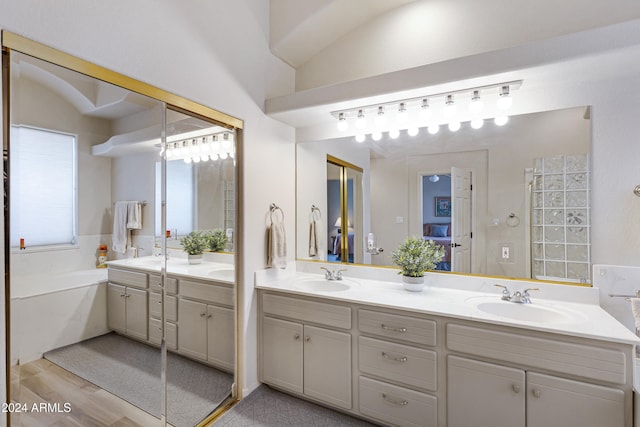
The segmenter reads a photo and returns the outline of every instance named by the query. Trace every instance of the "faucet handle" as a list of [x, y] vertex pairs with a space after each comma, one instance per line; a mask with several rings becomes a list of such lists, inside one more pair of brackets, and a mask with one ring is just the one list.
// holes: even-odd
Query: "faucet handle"
[[342, 280], [343, 274], [342, 276], [342, 272], [349, 271], [346, 269], [340, 269], [335, 272], [335, 276], [337, 280]]
[[522, 292], [522, 301], [525, 303], [531, 303], [531, 301], [529, 291], [537, 291], [540, 289], [538, 288], [528, 288], [523, 291]]
[[320, 269], [325, 270], [325, 279], [331, 279], [332, 275], [332, 273], [328, 268], [324, 267], [321, 266]]
[[503, 289], [502, 292], [502, 300], [510, 300], [510, 293], [507, 287], [503, 285], [498, 284], [494, 284], [495, 287], [498, 287]]
[[527, 294], [529, 290], [530, 291], [537, 291], [540, 289], [538, 288], [528, 288], [522, 291], [523, 294]]

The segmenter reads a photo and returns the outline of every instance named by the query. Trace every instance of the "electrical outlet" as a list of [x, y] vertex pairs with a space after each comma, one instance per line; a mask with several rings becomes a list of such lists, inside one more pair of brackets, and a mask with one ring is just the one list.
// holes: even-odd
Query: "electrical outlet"
[[510, 250], [508, 246], [503, 246], [502, 249], [501, 253], [502, 255], [502, 259], [509, 259], [510, 257]]

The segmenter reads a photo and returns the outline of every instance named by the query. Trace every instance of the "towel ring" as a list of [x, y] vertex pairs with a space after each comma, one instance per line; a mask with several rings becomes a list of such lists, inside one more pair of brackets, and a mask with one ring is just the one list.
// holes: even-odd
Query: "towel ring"
[[314, 205], [312, 205], [311, 208], [311, 212], [310, 219], [313, 221], [318, 221], [322, 218], [320, 209]]
[[272, 203], [270, 207], [270, 219], [273, 224], [273, 216], [274, 212], [279, 211], [282, 216], [282, 221], [284, 221], [284, 213], [282, 209], [278, 206], [276, 204]]

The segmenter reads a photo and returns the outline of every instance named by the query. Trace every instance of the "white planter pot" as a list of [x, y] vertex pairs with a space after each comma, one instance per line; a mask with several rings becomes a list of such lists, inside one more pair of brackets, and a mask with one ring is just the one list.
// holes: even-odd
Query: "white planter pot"
[[413, 292], [419, 292], [423, 290], [424, 286], [424, 276], [418, 277], [403, 276], [403, 286], [405, 290]]
[[203, 259], [203, 255], [202, 254], [192, 255], [189, 254], [188, 257], [188, 263], [192, 265], [201, 263]]

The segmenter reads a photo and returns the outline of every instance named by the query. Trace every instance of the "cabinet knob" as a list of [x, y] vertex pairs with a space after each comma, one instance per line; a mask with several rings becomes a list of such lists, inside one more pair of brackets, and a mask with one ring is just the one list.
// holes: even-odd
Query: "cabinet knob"
[[204, 312], [200, 314], [200, 317], [205, 317], [206, 315], [206, 313]]
[[120, 297], [125, 297], [125, 294], [120, 294]]
[[212, 314], [208, 314], [207, 317], [208, 318], [212, 318]]
[[308, 336], [306, 336], [305, 339], [306, 342], [310, 342], [310, 337]]
[[532, 393], [535, 398], [539, 398], [541, 397], [541, 393], [540, 390], [536, 389], [534, 389], [533, 388]]
[[513, 392], [517, 394], [520, 392], [521, 388], [519, 384], [513, 384], [512, 387]]
[[295, 334], [294, 336], [294, 340], [298, 340], [300, 339], [300, 335], [299, 334]]
[[158, 301], [157, 304], [162, 304], [162, 301]]

